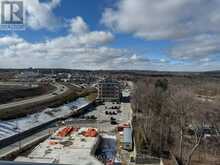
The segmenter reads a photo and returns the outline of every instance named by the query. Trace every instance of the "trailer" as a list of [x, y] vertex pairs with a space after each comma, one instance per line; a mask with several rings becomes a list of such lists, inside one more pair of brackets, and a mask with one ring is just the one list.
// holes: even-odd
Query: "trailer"
[[123, 149], [130, 151], [134, 150], [133, 149], [133, 145], [132, 134], [132, 129], [130, 128], [124, 128], [123, 131]]

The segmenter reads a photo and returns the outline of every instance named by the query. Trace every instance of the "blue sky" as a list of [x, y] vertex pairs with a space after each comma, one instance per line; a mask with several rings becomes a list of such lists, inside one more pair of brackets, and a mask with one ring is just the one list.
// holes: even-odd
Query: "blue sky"
[[29, 0], [23, 0], [25, 4], [26, 18], [26, 29], [23, 31], [0, 31], [0, 68], [6, 68], [43, 67], [48, 68], [53, 67], [79, 69], [128, 69], [151, 70], [174, 71], [195, 71], [216, 70], [220, 69], [219, 47], [220, 43], [219, 29], [220, 21], [219, 0], [206, 1], [176, 0], [141, 0], [137, 1], [131, 0]]

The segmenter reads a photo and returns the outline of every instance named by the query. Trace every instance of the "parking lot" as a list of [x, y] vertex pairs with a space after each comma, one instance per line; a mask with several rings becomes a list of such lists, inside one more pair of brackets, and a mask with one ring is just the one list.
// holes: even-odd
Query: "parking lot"
[[116, 103], [106, 102], [102, 105], [100, 105], [96, 107], [84, 116], [87, 117], [91, 117], [92, 116], [96, 118], [96, 122], [97, 126], [101, 132], [110, 132], [114, 131], [115, 127], [119, 124], [124, 123], [128, 123], [131, 119], [132, 113], [130, 103]]

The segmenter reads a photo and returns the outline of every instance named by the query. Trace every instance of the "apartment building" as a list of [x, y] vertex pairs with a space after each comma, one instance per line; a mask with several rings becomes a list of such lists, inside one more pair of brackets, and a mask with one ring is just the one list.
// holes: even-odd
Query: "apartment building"
[[120, 82], [119, 82], [115, 80], [109, 79], [104, 79], [106, 80], [101, 80], [98, 84], [98, 95], [97, 99], [101, 101], [112, 101], [112, 102], [116, 101], [120, 101], [121, 95], [121, 89]]

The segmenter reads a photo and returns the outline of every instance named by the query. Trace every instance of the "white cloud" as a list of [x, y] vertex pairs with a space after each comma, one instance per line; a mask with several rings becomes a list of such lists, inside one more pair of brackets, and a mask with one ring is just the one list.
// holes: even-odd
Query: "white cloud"
[[171, 57], [178, 59], [188, 60], [188, 59], [192, 60], [193, 59], [197, 60], [200, 59], [207, 59], [207, 56], [211, 56], [219, 53], [220, 51], [220, 46], [219, 48], [220, 42], [220, 36], [218, 35], [211, 35], [205, 34], [207, 35], [200, 35], [183, 39], [184, 40], [177, 41], [176, 45], [170, 49], [169, 54], [170, 52]]
[[106, 8], [103, 14], [101, 22], [110, 28], [116, 31], [132, 34], [137, 37], [147, 40], [168, 40], [173, 41], [173, 46], [168, 52], [171, 57], [179, 60], [202, 59], [220, 53], [220, 27], [220, 0], [120, 0], [111, 8]]
[[204, 1], [198, 0], [157, 0], [121, 0], [117, 3], [116, 8], [107, 8], [103, 14], [102, 21], [104, 24], [118, 31], [132, 33], [137, 36], [147, 39], [175, 39], [187, 36], [194, 34], [212, 32], [220, 32], [219, 26], [220, 24], [220, 11], [219, 13], [220, 1], [218, 0]]
[[83, 45], [96, 45], [101, 43], [102, 44], [110, 42], [114, 39], [114, 37], [111, 32], [98, 31], [94, 31], [90, 32], [88, 26], [85, 21], [84, 21], [82, 17], [78, 16], [72, 19], [71, 18], [70, 25], [70, 33], [72, 33], [68, 36], [72, 37], [71, 34], [74, 36], [73, 40], [70, 41], [71, 45], [73, 43], [75, 43]]
[[87, 25], [84, 20], [80, 17], [79, 16], [75, 18], [73, 18], [70, 22], [70, 30], [72, 33], [79, 34], [87, 33], [89, 30], [89, 29]]
[[104, 45], [112, 41], [114, 37], [110, 32], [100, 31], [86, 31], [77, 35], [70, 33], [65, 36], [58, 37], [48, 40], [40, 42], [34, 43], [29, 42], [21, 38], [16, 35], [6, 36], [0, 38], [0, 45], [5, 45], [0, 48], [0, 67], [59, 67], [66, 68], [89, 69], [110, 69], [123, 68], [133, 68], [137, 66], [133, 64], [141, 63], [137, 55], [135, 55], [135, 59], [132, 53], [127, 50], [123, 49], [108, 48]]
[[[202, 60], [195, 64], [180, 63], [172, 64], [167, 60], [159, 59], [149, 59], [145, 57], [133, 53], [126, 49], [122, 49], [110, 48], [103, 45], [105, 43], [110, 39], [100, 41], [100, 39], [95, 40], [94, 38], [92, 43], [91, 40], [85, 40], [82, 42], [79, 38], [81, 37], [70, 34], [63, 37], [59, 37], [49, 40], [36, 43], [31, 43], [17, 36], [9, 36], [0, 38], [0, 44], [4, 43], [4, 47], [0, 47], [0, 68], [6, 68], [11, 67], [15, 68], [34, 67], [40, 67], [47, 68], [54, 67], [80, 69], [135, 69], [164, 70], [172, 70], [176, 71], [187, 70], [204, 70], [212, 68], [220, 68], [220, 64], [216, 63], [216, 61], [211, 61], [206, 59]], [[96, 33], [98, 38], [100, 38], [99, 33]], [[91, 32], [86, 35], [88, 35], [94, 32]]]
[[[5, 44], [9, 46], [0, 49], [1, 59], [0, 63], [0, 67], [55, 67], [69, 68], [86, 69], [108, 69], [131, 68], [136, 68], [136, 65], [129, 65], [135, 63], [140, 63], [137, 59], [132, 58], [132, 53], [126, 50], [120, 49], [109, 48], [104, 46], [99, 46], [104, 40], [100, 42], [100, 38], [97, 41], [93, 40], [96, 44], [90, 42], [90, 39], [86, 44], [86, 40], [82, 42], [74, 36], [70, 35], [69, 36], [58, 38], [53, 39], [49, 41], [38, 43], [33, 44], [28, 42], [24, 40], [12, 46], [13, 45]], [[99, 37], [98, 32], [97, 37]]]
[[126, 49], [121, 49], [111, 48], [104, 46], [104, 45], [112, 40], [112, 34], [108, 32], [102, 32], [99, 31], [95, 32], [89, 32], [85, 34], [75, 36], [71, 34], [40, 42], [36, 43], [31, 43], [15, 35], [10, 36], [0, 37], [0, 45], [5, 45], [0, 48], [0, 68], [17, 67], [21, 68], [26, 67], [42, 67], [46, 68], [51, 67], [70, 68], [79, 69], [135, 69], [164, 70], [172, 70], [176, 71], [187, 70], [203, 70], [213, 68], [220, 68], [220, 64], [217, 64], [216, 61], [212, 61], [209, 59], [204, 59], [195, 63], [181, 63], [171, 64], [170, 61], [163, 59], [149, 59], [140, 55], [134, 53]]
[[51, 9], [53, 9], [60, 5], [61, 0], [52, 0], [48, 2], [48, 7]]
[[18, 44], [23, 42], [24, 41], [21, 37], [20, 39], [17, 35], [13, 35], [11, 36], [5, 36], [0, 38], [0, 49], [2, 45], [3, 46], [8, 46]]
[[59, 20], [53, 13], [53, 9], [55, 9], [60, 4], [60, 0], [51, 0], [48, 2], [41, 2], [38, 0], [24, 0], [24, 2], [27, 14], [26, 18], [26, 22], [29, 27], [36, 30], [44, 28], [47, 29], [52, 30], [57, 27], [59, 26]]
[[106, 44], [106, 43], [111, 42], [114, 38], [114, 36], [109, 32], [99, 31], [95, 31], [93, 32], [89, 32], [85, 34], [75, 36], [75, 35], [70, 34], [66, 36], [62, 37], [58, 37], [50, 40], [47, 40], [45, 44], [43, 45], [47, 48], [53, 49], [60, 48], [60, 47], [64, 49], [72, 48], [85, 47], [89, 47]]

